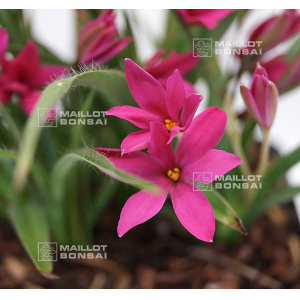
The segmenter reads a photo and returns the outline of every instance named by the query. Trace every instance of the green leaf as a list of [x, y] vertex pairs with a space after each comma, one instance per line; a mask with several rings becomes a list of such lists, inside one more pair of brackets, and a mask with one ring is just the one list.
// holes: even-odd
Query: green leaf
[[38, 242], [49, 242], [49, 232], [45, 214], [41, 206], [36, 203], [30, 202], [27, 201], [17, 205], [11, 205], [8, 209], [9, 216], [12, 223], [21, 241], [32, 260], [38, 269], [46, 275], [50, 275], [52, 268], [52, 261], [39, 261], [38, 250]]
[[279, 158], [271, 167], [265, 176], [263, 176], [262, 181], [262, 189], [259, 190], [255, 199], [255, 201], [260, 201], [261, 195], [271, 187], [280, 179], [283, 177], [290, 168], [300, 161], [300, 147], [299, 147], [289, 154], [285, 156]]
[[33, 161], [38, 141], [42, 128], [38, 126], [38, 112], [40, 108], [47, 109], [63, 98], [70, 88], [76, 86], [83, 86], [94, 87], [100, 90], [108, 96], [113, 97], [121, 102], [126, 98], [132, 98], [129, 91], [124, 74], [122, 72], [114, 70], [103, 70], [99, 71], [91, 71], [58, 81], [52, 83], [45, 89], [34, 111], [27, 121], [22, 138], [21, 137], [19, 157], [16, 166], [13, 179], [13, 185], [16, 190], [21, 191], [26, 180]]
[[[235, 211], [225, 198], [218, 192], [213, 188], [210, 191], [203, 188], [203, 185], [200, 186], [199, 187], [200, 182], [192, 182], [198, 187], [200, 188], [207, 198], [212, 206], [214, 214], [216, 220], [240, 232], [245, 235], [247, 235], [248, 234], [244, 226], [242, 221]], [[210, 187], [212, 185], [206, 185], [204, 184], [204, 186]]]
[[59, 182], [63, 181], [65, 175], [73, 165], [75, 163], [79, 161], [86, 162], [97, 168], [116, 179], [127, 183], [132, 185], [139, 189], [144, 189], [154, 193], [159, 193], [159, 188], [155, 185], [118, 169], [104, 156], [97, 152], [92, 149], [85, 148], [81, 150], [74, 153], [67, 154], [60, 159], [57, 164], [53, 172], [53, 176], [56, 186], [56, 193], [60, 193], [60, 190], [64, 188]]
[[287, 187], [277, 191], [271, 191], [273, 192], [269, 194], [271, 195], [264, 196], [252, 206], [250, 210], [245, 215], [246, 218], [250, 220], [253, 219], [258, 216], [265, 211], [270, 207], [274, 205], [281, 204], [292, 200], [294, 196], [300, 194], [300, 188], [299, 186], [297, 187]]

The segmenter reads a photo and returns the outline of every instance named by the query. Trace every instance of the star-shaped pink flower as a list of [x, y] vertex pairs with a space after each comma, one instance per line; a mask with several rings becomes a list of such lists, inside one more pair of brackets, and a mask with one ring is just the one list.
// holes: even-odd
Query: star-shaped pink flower
[[39, 56], [37, 47], [33, 41], [29, 41], [17, 57], [12, 60], [3, 59], [2, 69], [0, 76], [0, 100], [4, 103], [10, 101], [13, 94], [16, 93], [20, 96], [20, 102], [23, 109], [28, 115], [32, 112], [39, 97], [41, 88], [47, 85], [58, 76], [61, 76], [67, 69], [67, 67], [58, 65], [41, 65], [39, 61]]
[[125, 38], [121, 38], [118, 36], [117, 29], [115, 25], [115, 21], [116, 15], [114, 15], [112, 9], [108, 9], [103, 11], [98, 18], [90, 22], [80, 31], [78, 39], [78, 62], [84, 63], [86, 64], [94, 62], [95, 63], [104, 63], [111, 59], [126, 47], [131, 41], [130, 37]]
[[[166, 200], [167, 196], [170, 190], [172, 204], [178, 219], [187, 230], [197, 238], [208, 242], [212, 241], [215, 228], [215, 221], [212, 207], [202, 191], [193, 191], [192, 179], [201, 181], [201, 175], [194, 179], [193, 172], [211, 172], [212, 176], [210, 182], [232, 169], [242, 162], [238, 156], [220, 150], [212, 149], [217, 145], [225, 130], [227, 117], [225, 112], [216, 107], [210, 107], [194, 119], [187, 131], [182, 136], [175, 153], [171, 144], [167, 144], [169, 137], [167, 130], [161, 122], [151, 122], [151, 137], [149, 145], [148, 154], [140, 151], [122, 155], [121, 150], [98, 148], [94, 150], [106, 156], [117, 168], [157, 184], [163, 192], [158, 196], [143, 190], [135, 194], [128, 199], [122, 210], [118, 226], [118, 236], [122, 236], [133, 227], [145, 222], [159, 212]], [[209, 183], [206, 177], [202, 183]]]
[[147, 148], [150, 140], [150, 121], [156, 121], [163, 124], [169, 133], [169, 137], [168, 144], [180, 132], [184, 132], [189, 126], [199, 105], [203, 98], [201, 95], [191, 94], [186, 97], [184, 86], [179, 70], [175, 70], [171, 76], [167, 79], [166, 89], [152, 76], [129, 59], [125, 59], [125, 74], [130, 91], [140, 108], [129, 106], [124, 106], [114, 107], [107, 111], [106, 115], [112, 115], [129, 121], [143, 130], [131, 133], [122, 141], [121, 150], [126, 153]]

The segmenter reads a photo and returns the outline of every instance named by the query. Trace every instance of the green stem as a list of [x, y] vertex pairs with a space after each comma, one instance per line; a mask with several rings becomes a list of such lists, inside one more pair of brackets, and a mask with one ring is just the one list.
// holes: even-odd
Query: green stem
[[266, 172], [268, 168], [269, 162], [269, 141], [270, 129], [262, 129], [263, 135], [264, 137], [263, 142], [261, 147], [260, 158], [258, 166], [256, 172], [257, 175], [264, 175]]
[[244, 152], [242, 148], [242, 141], [241, 136], [236, 123], [237, 119], [232, 109], [231, 100], [229, 97], [226, 97], [225, 102], [225, 109], [227, 113], [228, 116], [227, 131], [230, 141], [231, 139], [231, 144], [233, 148], [234, 153], [238, 156], [243, 160], [239, 167], [241, 170], [242, 174], [246, 176], [247, 178], [250, 174], [251, 176], [251, 170], [248, 161]]
[[21, 136], [20, 130], [19, 129], [14, 120], [9, 113], [5, 107], [0, 100], [0, 112], [2, 116], [5, 120], [6, 121], [9, 128], [14, 138], [17, 143], [18, 144], [20, 140]]

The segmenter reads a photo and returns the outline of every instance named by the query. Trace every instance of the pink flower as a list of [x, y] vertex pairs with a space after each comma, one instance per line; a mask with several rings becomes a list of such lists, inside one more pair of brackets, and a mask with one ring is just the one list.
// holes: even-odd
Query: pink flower
[[286, 9], [279, 15], [271, 18], [266, 21], [257, 27], [250, 36], [249, 41], [262, 41], [261, 45], [264, 51], [268, 51], [269, 49], [273, 48], [282, 42], [293, 36], [293, 35], [299, 31], [300, 27], [300, 13], [296, 10], [290, 9]]
[[113, 10], [111, 9], [109, 10], [105, 10], [100, 14], [98, 18], [90, 22], [80, 31], [78, 41], [78, 62], [84, 63], [86, 64], [94, 62], [95, 63], [104, 63], [112, 58], [126, 47], [130, 42], [132, 38], [126, 38], [122, 39], [118, 37], [117, 29], [114, 23], [116, 16], [112, 14]]
[[[155, 55], [149, 60], [145, 64], [145, 70], [156, 79], [160, 82], [163, 87], [166, 88], [167, 80], [173, 73], [177, 68], [182, 76], [184, 76], [192, 70], [196, 66], [200, 59], [193, 57], [193, 52], [191, 51], [179, 54], [172, 50], [167, 57], [163, 59], [162, 56], [164, 55], [165, 51], [161, 49], [157, 51]], [[196, 92], [193, 86], [189, 81], [183, 80], [186, 95], [188, 95]]]
[[236, 10], [234, 9], [176, 9], [177, 13], [181, 16], [184, 21], [189, 24], [202, 25], [206, 27], [211, 30], [215, 28], [221, 20], [222, 20], [234, 11]]
[[118, 236], [122, 236], [132, 228], [150, 219], [160, 211], [170, 190], [173, 207], [179, 220], [186, 229], [197, 238], [212, 243], [215, 227], [215, 221], [212, 207], [202, 191], [193, 191], [193, 172], [211, 172], [212, 176], [210, 180], [197, 178], [201, 183], [208, 183], [232, 169], [241, 163], [241, 159], [234, 155], [220, 150], [212, 149], [217, 145], [225, 130], [227, 117], [225, 112], [216, 107], [210, 107], [198, 116], [194, 120], [187, 131], [183, 135], [174, 154], [171, 144], [167, 144], [169, 135], [164, 125], [158, 122], [151, 122], [151, 137], [148, 152], [149, 154], [139, 151], [128, 154], [122, 155], [120, 150], [98, 148], [94, 150], [104, 155], [118, 168], [124, 171], [140, 177], [147, 181], [156, 183], [161, 189], [162, 193], [158, 196], [143, 190], [131, 196], [123, 207], [118, 225]]
[[251, 86], [250, 90], [242, 84], [240, 86], [240, 91], [246, 105], [250, 114], [255, 118], [262, 128], [267, 129], [271, 128], [276, 114], [278, 99], [278, 92], [276, 87], [274, 83], [268, 80], [268, 76], [265, 69], [259, 65], [258, 65], [254, 72]]
[[285, 55], [281, 55], [261, 64], [266, 70], [268, 74], [271, 81], [275, 83], [278, 89], [279, 93], [281, 93], [288, 89], [292, 88], [300, 84], [300, 55], [289, 61]]
[[38, 49], [33, 41], [29, 41], [24, 48], [16, 58], [12, 60], [3, 60], [2, 70], [0, 76], [0, 100], [4, 103], [9, 101], [14, 93], [19, 93], [21, 105], [26, 114], [30, 114], [34, 108], [36, 103], [39, 99], [40, 89], [48, 84], [58, 76], [62, 75], [62, 73], [68, 69], [64, 66], [54, 65], [40, 65], [39, 60]]
[[156, 121], [162, 123], [169, 131], [169, 144], [179, 132], [183, 132], [188, 128], [203, 97], [195, 94], [191, 94], [186, 97], [182, 79], [178, 70], [174, 71], [167, 81], [166, 91], [156, 79], [141, 68], [130, 59], [125, 59], [125, 72], [127, 81], [130, 91], [140, 108], [129, 106], [120, 106], [111, 108], [106, 114], [115, 116], [129, 121], [143, 130], [131, 133], [122, 141], [121, 148], [124, 154], [126, 153], [147, 148], [150, 140], [150, 121]]
[[7, 48], [8, 42], [8, 35], [7, 31], [3, 28], [0, 28], [0, 68], [4, 59]]

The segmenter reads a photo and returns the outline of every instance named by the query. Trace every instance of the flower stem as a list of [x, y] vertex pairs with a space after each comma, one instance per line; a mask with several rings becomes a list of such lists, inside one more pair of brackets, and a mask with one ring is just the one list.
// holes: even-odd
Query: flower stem
[[268, 168], [269, 162], [269, 139], [270, 129], [262, 129], [263, 135], [264, 137], [263, 142], [261, 147], [260, 158], [258, 166], [256, 172], [257, 175], [264, 175], [266, 172]]
[[246, 156], [243, 150], [241, 145], [242, 145], [240, 132], [238, 130], [236, 122], [236, 116], [232, 110], [231, 100], [230, 97], [225, 97], [225, 109], [227, 113], [228, 117], [227, 130], [228, 135], [231, 141], [231, 144], [233, 148], [234, 153], [242, 159], [242, 163], [239, 166], [243, 175], [247, 177], [251, 174], [251, 170], [248, 163]]

